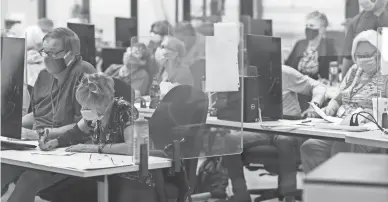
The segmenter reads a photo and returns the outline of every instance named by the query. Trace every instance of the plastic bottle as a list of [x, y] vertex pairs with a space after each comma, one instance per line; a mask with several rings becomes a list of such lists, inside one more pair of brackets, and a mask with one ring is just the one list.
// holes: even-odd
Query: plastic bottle
[[149, 108], [154, 109], [156, 109], [158, 107], [160, 100], [160, 89], [159, 85], [155, 80], [152, 84], [150, 91], [150, 95], [151, 101], [149, 107]]
[[133, 163], [138, 164], [140, 164], [140, 147], [142, 144], [146, 144], [147, 146], [147, 150], [146, 155], [149, 156], [149, 129], [148, 120], [143, 117], [139, 117], [134, 123], [134, 127], [133, 144]]

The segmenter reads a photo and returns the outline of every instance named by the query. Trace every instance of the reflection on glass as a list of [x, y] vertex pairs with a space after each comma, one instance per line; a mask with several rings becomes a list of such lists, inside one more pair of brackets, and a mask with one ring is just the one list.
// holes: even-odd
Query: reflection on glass
[[[195, 158], [205, 156], [210, 156], [241, 153], [242, 149], [241, 140], [241, 134], [237, 132], [241, 130], [240, 114], [236, 114], [237, 118], [235, 123], [230, 126], [215, 118], [217, 114], [213, 111], [217, 101], [217, 94], [204, 92], [203, 88], [206, 81], [206, 68], [209, 68], [206, 59], [205, 49], [206, 49], [206, 37], [198, 34], [191, 29], [183, 29], [190, 26], [181, 26], [182, 30], [176, 29], [177, 37], [165, 36], [160, 45], [156, 50], [154, 54], [150, 51], [152, 60], [150, 68], [155, 70], [156, 74], [150, 75], [151, 80], [148, 95], [136, 100], [146, 102], [142, 109], [140, 101], [134, 104], [144, 116], [149, 119], [149, 124], [150, 138], [153, 143], [153, 149], [163, 151], [172, 157], [174, 141], [180, 142], [180, 150], [182, 158]], [[151, 37], [136, 37], [132, 38], [132, 47], [135, 47], [138, 42], [147, 44]], [[137, 78], [135, 75], [131, 75], [131, 83], [132, 87]], [[236, 98], [241, 100], [241, 95]], [[236, 107], [241, 107], [240, 103]], [[210, 116], [209, 112], [213, 112]], [[186, 57], [189, 55], [193, 57]]]

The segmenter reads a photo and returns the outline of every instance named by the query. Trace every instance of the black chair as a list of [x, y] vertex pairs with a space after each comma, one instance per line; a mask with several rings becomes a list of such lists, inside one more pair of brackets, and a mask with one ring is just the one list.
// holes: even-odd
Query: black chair
[[[269, 175], [274, 176], [278, 175], [278, 186], [282, 176], [279, 173], [279, 168], [278, 151], [276, 147], [272, 145], [264, 145], [260, 146], [252, 147], [248, 149], [244, 150], [242, 156], [244, 164], [247, 169], [251, 171], [255, 171], [260, 169], [264, 169], [270, 173], [264, 173], [259, 176]], [[250, 194], [255, 195], [260, 195], [259, 197], [255, 198], [255, 202], [264, 201], [273, 199], [277, 198], [282, 201], [284, 197], [280, 192], [278, 188], [274, 189], [253, 189], [249, 190]], [[301, 191], [299, 190], [293, 194], [296, 200], [301, 200]], [[300, 166], [301, 162], [299, 158], [296, 164]]]
[[[188, 86], [182, 85], [171, 89], [165, 96], [153, 114], [149, 121], [150, 138], [153, 142], [155, 149], [164, 151], [172, 159], [171, 146], [174, 141], [180, 141], [181, 155], [184, 167], [186, 170], [186, 177], [190, 188], [195, 188], [196, 172], [200, 151], [202, 148], [202, 136], [207, 117], [208, 105], [208, 98], [201, 90]], [[185, 201], [185, 196], [182, 196], [182, 187], [176, 187], [176, 179], [166, 179], [169, 185], [167, 185], [165, 190], [167, 199], [178, 199], [178, 201]], [[192, 193], [193, 189], [188, 192]]]

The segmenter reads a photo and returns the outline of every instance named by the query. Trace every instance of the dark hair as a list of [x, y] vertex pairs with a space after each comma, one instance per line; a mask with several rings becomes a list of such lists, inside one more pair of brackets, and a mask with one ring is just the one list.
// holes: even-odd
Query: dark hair
[[11, 29], [13, 25], [17, 24], [21, 24], [21, 21], [15, 20], [5, 20], [5, 29], [7, 30]]
[[172, 31], [172, 27], [168, 21], [166, 20], [162, 20], [164, 21], [158, 21], [152, 24], [150, 32], [152, 32], [154, 33], [162, 36], [171, 35]]
[[43, 42], [48, 39], [58, 39], [62, 41], [64, 48], [65, 51], [71, 51], [73, 54], [78, 55], [80, 54], [80, 40], [77, 34], [71, 30], [67, 28], [63, 27], [58, 27], [60, 28], [55, 28], [55, 29], [49, 32], [44, 36], [43, 41]]
[[178, 33], [188, 31], [190, 35], [188, 36], [195, 36], [196, 32], [194, 28], [191, 23], [187, 21], [185, 21], [178, 23], [174, 28], [174, 33]]

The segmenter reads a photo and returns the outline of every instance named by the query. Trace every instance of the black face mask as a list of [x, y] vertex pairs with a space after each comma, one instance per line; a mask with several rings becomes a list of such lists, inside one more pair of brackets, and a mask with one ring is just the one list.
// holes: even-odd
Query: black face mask
[[67, 66], [65, 61], [64, 58], [55, 59], [47, 57], [45, 57], [44, 60], [45, 64], [47, 69], [50, 74], [55, 75], [61, 73]]
[[312, 40], [316, 38], [319, 34], [319, 30], [317, 29], [306, 28], [305, 31], [306, 39], [308, 40]]

